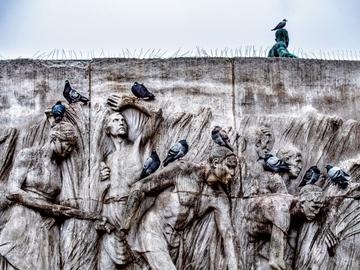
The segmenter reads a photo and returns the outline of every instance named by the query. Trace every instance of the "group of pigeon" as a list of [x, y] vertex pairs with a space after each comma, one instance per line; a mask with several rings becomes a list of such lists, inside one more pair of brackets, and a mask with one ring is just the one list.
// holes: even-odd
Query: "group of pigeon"
[[[82, 102], [83, 104], [87, 104], [89, 101], [89, 99], [79, 93], [74, 89], [71, 86], [68, 80], [66, 80], [65, 83], [64, 92], [63, 90], [63, 95], [65, 98], [69, 103], [69, 104], [78, 102]], [[55, 105], [52, 107], [51, 111], [56, 123], [60, 122], [64, 116], [66, 110], [65, 106], [60, 102], [62, 101], [57, 101]]]
[[[182, 139], [173, 145], [169, 150], [166, 157], [163, 161], [163, 165], [165, 168], [168, 164], [185, 156], [189, 150], [189, 146], [186, 139]], [[270, 154], [266, 154], [264, 158], [264, 169], [274, 173], [289, 172], [289, 165], [284, 161]], [[351, 176], [338, 167], [327, 165], [326, 168], [328, 177], [336, 184], [345, 189], [348, 185]], [[155, 149], [153, 149], [150, 155], [143, 165], [143, 169], [140, 176], [141, 179], [155, 172], [160, 166], [160, 159]], [[219, 126], [215, 126], [211, 133], [212, 140], [218, 145], [226, 147], [230, 150], [233, 151], [228, 135], [225, 130]], [[89, 99], [79, 93], [71, 87], [70, 82], [66, 79], [63, 94], [66, 100], [70, 103], [82, 102], [84, 104], [88, 103]], [[132, 93], [139, 99], [148, 100], [154, 100], [155, 96], [142, 84], [135, 81], [131, 88]], [[310, 184], [315, 184], [318, 180], [321, 174], [319, 168], [316, 166], [311, 166], [306, 172], [299, 186], [300, 187]], [[57, 123], [61, 121], [66, 111], [65, 106], [58, 100], [51, 110], [55, 120]], [[282, 29], [286, 23], [286, 19], [285, 19], [272, 30]]]
[[[325, 167], [327, 171], [327, 175], [332, 182], [336, 184], [343, 189], [347, 188], [348, 184], [350, 180], [350, 175], [342, 170], [341, 168], [330, 165], [328, 165]], [[266, 154], [264, 160], [264, 169], [271, 172], [275, 173], [288, 172], [290, 169], [288, 164], [284, 161], [276, 157], [271, 154]], [[321, 173], [317, 166], [311, 166], [306, 172], [299, 186], [300, 187], [310, 184], [315, 184], [320, 177]]]

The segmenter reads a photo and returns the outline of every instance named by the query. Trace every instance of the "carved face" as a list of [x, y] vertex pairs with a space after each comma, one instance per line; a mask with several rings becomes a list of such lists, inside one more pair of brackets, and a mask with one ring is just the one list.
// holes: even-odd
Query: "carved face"
[[128, 127], [125, 118], [119, 113], [114, 113], [109, 116], [108, 121], [106, 128], [106, 133], [112, 136], [117, 137], [121, 137], [126, 136], [128, 131]]
[[315, 219], [315, 218], [318, 214], [319, 213], [324, 202], [323, 197], [321, 192], [311, 192], [309, 193], [301, 196], [300, 201], [301, 210], [304, 215], [305, 215], [306, 219], [310, 221]]
[[300, 173], [300, 172], [302, 168], [302, 158], [301, 153], [297, 153], [291, 156], [286, 160], [285, 160], [288, 164], [290, 169], [289, 173], [290, 173], [291, 178], [297, 178]]
[[51, 142], [51, 147], [54, 153], [55, 154], [60, 157], [64, 157], [63, 158], [69, 155], [74, 148], [74, 146], [73, 142], [69, 141], [63, 141], [59, 139], [56, 139]]
[[256, 139], [255, 145], [255, 149], [257, 154], [259, 158], [264, 158], [266, 154], [270, 153], [272, 149], [274, 142], [273, 138], [271, 133], [266, 133]]
[[235, 170], [237, 163], [236, 157], [234, 156], [230, 156], [220, 162], [220, 160], [216, 158], [213, 161], [213, 172], [216, 177], [220, 181], [225, 184], [229, 184], [227, 183], [232, 180], [235, 174]]

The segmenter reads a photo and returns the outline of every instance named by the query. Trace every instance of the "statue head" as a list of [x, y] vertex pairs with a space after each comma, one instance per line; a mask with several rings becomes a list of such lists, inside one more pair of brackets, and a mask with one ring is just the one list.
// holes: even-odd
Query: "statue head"
[[258, 158], [264, 158], [266, 154], [270, 153], [273, 147], [274, 143], [274, 138], [271, 129], [267, 127], [263, 126], [255, 129], [255, 150], [258, 156]]
[[278, 150], [280, 151], [277, 152], [277, 157], [287, 163], [290, 169], [289, 171], [290, 177], [291, 178], [297, 178], [301, 171], [302, 167], [302, 157], [301, 153], [299, 149], [292, 145], [288, 145]]
[[110, 114], [107, 119], [105, 126], [105, 131], [107, 135], [114, 137], [126, 137], [128, 133], [128, 126], [126, 121], [124, 117], [121, 113], [117, 112]]
[[278, 42], [284, 42], [286, 45], [287, 48], [289, 44], [289, 40], [288, 31], [285, 29], [278, 29], [275, 33], [275, 41]]
[[242, 152], [246, 150], [247, 151], [247, 155], [257, 159], [264, 159], [266, 154], [270, 153], [273, 147], [274, 143], [274, 138], [272, 132], [270, 128], [265, 126], [258, 127], [252, 127], [246, 130], [243, 139], [240, 143], [240, 147]]
[[320, 211], [324, 203], [323, 191], [322, 190], [319, 186], [308, 184], [310, 185], [305, 185], [300, 191], [299, 197], [300, 199], [300, 205], [301, 211], [304, 215], [308, 221], [314, 220]]
[[53, 126], [50, 131], [50, 142], [51, 150], [52, 148], [54, 154], [59, 157], [66, 157], [74, 148], [77, 142], [77, 133], [74, 126], [71, 124], [67, 122], [60, 122]]
[[227, 148], [223, 146], [216, 146], [212, 150], [209, 157], [208, 161], [211, 169], [211, 174], [216, 177], [213, 177], [214, 180], [210, 180], [210, 182], [217, 181], [222, 182], [220, 183], [228, 184], [228, 182], [232, 180], [235, 175], [235, 171], [237, 164], [237, 159], [235, 155], [232, 151]]

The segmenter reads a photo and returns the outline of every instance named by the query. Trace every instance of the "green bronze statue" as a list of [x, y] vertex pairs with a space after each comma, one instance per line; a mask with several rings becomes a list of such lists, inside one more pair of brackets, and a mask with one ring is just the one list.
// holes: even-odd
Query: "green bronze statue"
[[268, 57], [282, 57], [297, 58], [296, 56], [290, 53], [287, 49], [289, 43], [289, 39], [288, 32], [286, 29], [278, 29], [275, 33], [275, 39], [276, 43], [270, 50], [268, 54]]

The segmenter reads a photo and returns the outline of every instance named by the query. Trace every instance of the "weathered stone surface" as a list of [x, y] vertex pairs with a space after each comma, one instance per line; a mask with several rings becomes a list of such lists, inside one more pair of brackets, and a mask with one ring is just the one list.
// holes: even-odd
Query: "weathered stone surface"
[[[32, 269], [112, 269], [119, 267], [130, 269], [186, 269], [292, 269], [357, 269], [360, 251], [360, 214], [359, 209], [360, 185], [360, 113], [359, 108], [360, 62], [291, 59], [237, 58], [184, 58], [180, 59], [96, 59], [89, 61], [49, 61], [27, 60], [0, 61], [0, 269], [24, 268], [26, 264]], [[181, 139], [186, 139], [190, 150], [182, 160], [176, 161], [139, 181], [142, 166], [153, 148], [163, 161], [171, 146]], [[237, 161], [228, 160], [230, 150], [216, 152], [218, 148], [211, 138], [211, 131], [216, 124], [222, 126], [228, 133]], [[343, 189], [329, 179], [325, 167], [328, 163], [338, 166], [352, 176], [348, 187]], [[62, 95], [66, 78], [81, 93], [90, 98], [90, 104], [68, 104]], [[264, 170], [264, 157], [269, 152], [287, 162], [290, 171], [276, 173]], [[143, 82], [156, 97], [155, 101], [144, 101], [133, 98], [130, 90], [134, 81]], [[307, 169], [314, 164], [320, 168], [321, 176], [315, 186], [298, 187]], [[50, 113], [44, 114], [58, 100], [63, 101], [67, 109], [63, 120], [56, 125]], [[14, 235], [13, 224], [24, 224]], [[26, 248], [32, 251], [24, 256]]]

